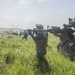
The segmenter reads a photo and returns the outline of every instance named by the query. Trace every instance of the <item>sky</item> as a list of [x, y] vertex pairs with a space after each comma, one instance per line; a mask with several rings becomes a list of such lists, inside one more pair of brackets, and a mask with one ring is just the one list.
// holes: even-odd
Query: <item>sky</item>
[[47, 25], [52, 26], [58, 26], [62, 27], [64, 23], [65, 24], [68, 24], [68, 18], [74, 18], [75, 16], [75, 0], [0, 0], [0, 27], [9, 28], [24, 28], [22, 29], [34, 28], [36, 24], [40, 24], [44, 25], [45, 29], [47, 26]]

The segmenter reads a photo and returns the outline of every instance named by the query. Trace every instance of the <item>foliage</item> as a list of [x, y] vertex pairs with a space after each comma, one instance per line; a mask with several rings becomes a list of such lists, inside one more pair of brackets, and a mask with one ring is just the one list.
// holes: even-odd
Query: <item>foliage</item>
[[29, 35], [28, 40], [25, 40], [23, 39], [19, 36], [8, 36], [0, 37], [0, 75], [75, 75], [75, 62], [71, 62], [69, 59], [69, 57], [67, 57], [67, 58], [62, 55], [57, 50], [57, 48], [56, 48], [59, 41], [59, 38], [57, 38], [51, 34], [49, 36], [47, 50], [47, 55], [46, 53], [45, 58], [41, 59], [38, 59], [35, 48], [35, 44], [31, 37]]

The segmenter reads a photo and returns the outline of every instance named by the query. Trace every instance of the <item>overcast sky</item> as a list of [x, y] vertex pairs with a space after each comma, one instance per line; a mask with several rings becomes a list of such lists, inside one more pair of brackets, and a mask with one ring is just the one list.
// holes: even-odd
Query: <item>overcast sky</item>
[[10, 27], [8, 28], [13, 27], [13, 28], [15, 27], [27, 29], [25, 28], [31, 28], [35, 27], [35, 24], [42, 24], [46, 27], [47, 25], [52, 26], [52, 25], [54, 26], [58, 26], [62, 27], [64, 23], [68, 24], [68, 18], [74, 18], [75, 16], [75, 0], [0, 0], [0, 27]]

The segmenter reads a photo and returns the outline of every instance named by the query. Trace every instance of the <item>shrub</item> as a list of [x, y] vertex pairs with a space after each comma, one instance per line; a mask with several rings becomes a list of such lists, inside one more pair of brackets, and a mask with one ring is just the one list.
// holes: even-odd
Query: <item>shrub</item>
[[8, 52], [5, 56], [5, 62], [6, 64], [10, 64], [14, 63], [15, 57], [14, 53], [12, 52]]

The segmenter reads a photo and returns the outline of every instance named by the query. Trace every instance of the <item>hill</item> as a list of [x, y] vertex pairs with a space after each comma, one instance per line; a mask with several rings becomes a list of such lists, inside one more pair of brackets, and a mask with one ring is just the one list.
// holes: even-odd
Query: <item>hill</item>
[[56, 36], [50, 35], [49, 34], [48, 44], [49, 46], [47, 48], [47, 54], [45, 56], [44, 60], [39, 60], [36, 55], [35, 44], [31, 37], [29, 35], [28, 40], [25, 40], [23, 39], [19, 36], [6, 36], [0, 37], [0, 75], [75, 75], [75, 61], [73, 62], [70, 61], [68, 56], [67, 58], [62, 55], [61, 54], [61, 53], [57, 51], [57, 48], [56, 48], [59, 41], [59, 38], [54, 37]]
[[0, 28], [0, 34], [3, 35], [7, 35], [12, 33], [15, 32], [20, 33], [18, 32], [23, 31], [23, 29], [17, 28]]

